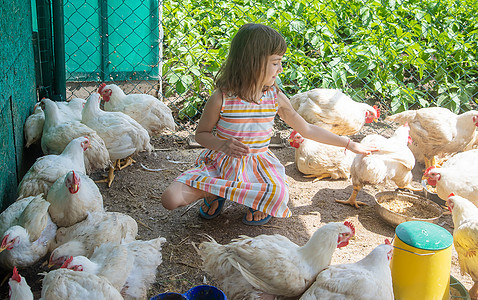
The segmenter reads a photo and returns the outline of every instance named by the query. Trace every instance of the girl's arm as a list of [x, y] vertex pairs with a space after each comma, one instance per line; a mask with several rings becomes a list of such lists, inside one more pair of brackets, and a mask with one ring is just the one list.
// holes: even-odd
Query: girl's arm
[[215, 136], [212, 132], [219, 119], [222, 106], [222, 93], [218, 90], [216, 90], [207, 101], [197, 127], [195, 135], [195, 140], [201, 145], [209, 149], [223, 152], [232, 157], [239, 158], [248, 154], [249, 152], [249, 147], [245, 145], [238, 140], [233, 138], [225, 140]]
[[293, 109], [288, 98], [282, 92], [278, 92], [278, 101], [279, 107], [278, 114], [286, 123], [304, 137], [318, 142], [346, 148], [358, 154], [363, 154], [367, 155], [374, 151], [378, 151], [377, 147], [364, 145], [350, 140], [348, 137], [337, 135], [325, 129], [307, 122]]

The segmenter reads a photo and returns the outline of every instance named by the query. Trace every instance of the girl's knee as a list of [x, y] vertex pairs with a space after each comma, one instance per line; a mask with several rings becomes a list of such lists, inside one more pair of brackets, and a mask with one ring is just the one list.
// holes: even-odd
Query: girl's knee
[[172, 210], [177, 208], [179, 206], [175, 203], [174, 192], [168, 187], [162, 194], [161, 199], [161, 203], [165, 209]]

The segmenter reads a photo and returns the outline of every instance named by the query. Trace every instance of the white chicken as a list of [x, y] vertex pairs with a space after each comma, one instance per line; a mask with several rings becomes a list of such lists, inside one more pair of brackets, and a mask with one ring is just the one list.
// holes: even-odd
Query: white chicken
[[474, 283], [469, 292], [471, 299], [478, 299], [478, 257], [476, 254], [478, 247], [478, 208], [471, 202], [465, 198], [454, 195], [452, 192], [447, 199], [447, 205], [452, 214], [453, 224], [454, 222], [453, 238], [454, 246], [457, 253], [461, 272], [463, 274], [469, 274], [474, 282]]
[[117, 212], [94, 212], [88, 214], [86, 219], [69, 227], [62, 227], [58, 229], [52, 248], [53, 250], [50, 256], [49, 263], [50, 266], [61, 266], [68, 256], [78, 256], [80, 255], [89, 257], [92, 255], [95, 248], [104, 243], [112, 242], [117, 243], [134, 241], [138, 231], [138, 227], [136, 221], [128, 215]]
[[43, 199], [43, 195], [38, 195], [31, 200], [20, 215], [17, 222], [3, 233], [0, 248], [0, 267], [7, 269], [13, 269], [14, 266], [21, 268], [31, 266], [45, 256], [49, 250], [50, 245], [56, 234], [57, 227], [52, 221], [49, 215], [48, 210], [50, 203]]
[[54, 103], [58, 106], [59, 110], [62, 114], [65, 121], [73, 120], [77, 121], [81, 121], [82, 113], [83, 108], [86, 102], [86, 100], [81, 98], [73, 98], [69, 101], [57, 101]]
[[126, 114], [135, 120], [145, 128], [151, 136], [160, 134], [165, 128], [168, 128], [174, 132], [176, 126], [173, 118], [171, 109], [161, 101], [153, 96], [146, 94], [132, 94], [126, 95], [121, 89], [121, 88], [114, 84], [107, 85], [104, 83], [99, 87], [98, 92], [102, 97], [105, 102], [103, 110], [121, 112]]
[[106, 278], [94, 275], [86, 272], [76, 271], [64, 268], [59, 269], [48, 272], [43, 279], [41, 295], [40, 300], [54, 300], [77, 299], [93, 299], [116, 300], [122, 300], [123, 298], [118, 290], [113, 287]]
[[349, 300], [368, 300], [372, 299], [393, 300], [394, 298], [390, 265], [390, 260], [392, 256], [393, 248], [388, 238], [384, 244], [379, 245], [366, 256], [358, 262], [346, 264], [330, 265], [318, 274], [315, 281], [312, 285], [302, 296], [300, 300], [332, 299]]
[[42, 99], [41, 103], [43, 111], [45, 112], [45, 121], [42, 134], [41, 143], [42, 151], [46, 154], [57, 154], [61, 153], [69, 142], [74, 139], [81, 136], [88, 136], [90, 145], [84, 156], [86, 172], [89, 173], [95, 170], [101, 170], [110, 165], [110, 160], [108, 152], [104, 142], [98, 134], [92, 129], [80, 122], [72, 119], [65, 121], [62, 117], [57, 105], [52, 101], [48, 99]]
[[[26, 142], [24, 146], [28, 148], [32, 144], [36, 143], [41, 140], [45, 116], [39, 101], [34, 107], [34, 112], [26, 120], [24, 126], [24, 133]], [[83, 106], [86, 100], [79, 98], [74, 98], [67, 102], [63, 101], [57, 102], [53, 102], [58, 106], [60, 114], [61, 119], [65, 121], [73, 120], [80, 121], [81, 119], [81, 114]]]
[[125, 299], [146, 299], [148, 290], [151, 283], [155, 281], [157, 267], [161, 264], [162, 260], [161, 249], [161, 244], [165, 242], [165, 238], [158, 238], [148, 241], [135, 241], [128, 243], [117, 244], [109, 243], [103, 244], [96, 248], [93, 254], [90, 258], [83, 256], [75, 256], [65, 264], [66, 268], [83, 271], [107, 278], [113, 286], [121, 292]]
[[295, 161], [297, 169], [308, 177], [316, 177], [314, 181], [329, 177], [333, 179], [338, 179], [343, 178], [348, 179], [350, 176], [350, 168], [355, 155], [352, 151], [344, 151], [343, 147], [338, 147], [330, 145], [319, 143], [312, 140], [303, 138], [298, 132], [292, 131], [289, 139], [290, 145], [296, 148], [295, 153]]
[[[147, 131], [136, 121], [127, 115], [121, 112], [106, 112], [101, 110], [99, 106], [100, 100], [100, 96], [96, 93], [92, 93], [88, 98], [83, 111], [82, 122], [91, 128], [95, 130], [104, 141], [110, 157], [114, 161], [118, 161], [121, 159], [128, 158], [127, 163], [118, 169], [124, 168], [132, 162], [131, 156], [139, 152], [144, 151], [150, 152], [153, 148], [150, 142], [150, 137]], [[114, 178], [114, 169], [111, 165], [108, 180], [108, 186], [110, 186]]]
[[73, 171], [69, 171], [67, 174], [57, 179], [49, 190], [47, 199], [51, 204], [49, 208], [49, 212], [52, 219], [59, 227], [67, 227], [75, 224], [83, 220], [87, 217], [87, 213], [97, 211], [104, 212], [103, 202], [103, 198], [95, 182], [86, 175], [82, 173]]
[[35, 196], [31, 196], [20, 199], [13, 203], [8, 206], [0, 215], [0, 234], [2, 237], [6, 230], [12, 226], [20, 224], [20, 218], [25, 208], [34, 198], [39, 197], [43, 197], [43, 194]]
[[44, 121], [45, 117], [42, 108], [38, 102], [34, 107], [33, 113], [25, 120], [24, 127], [25, 147], [28, 148], [33, 144], [38, 143], [41, 139], [43, 128]]
[[14, 266], [12, 275], [8, 282], [9, 286], [9, 299], [12, 300], [32, 300], [34, 299], [33, 294], [30, 287], [26, 281], [22, 276], [20, 276], [16, 267], [15, 268]]
[[435, 156], [440, 155], [453, 154], [463, 150], [470, 142], [473, 138], [475, 130], [478, 125], [478, 111], [471, 111], [458, 115], [445, 108], [439, 107], [429, 107], [416, 110], [410, 110], [386, 117], [386, 121], [396, 122], [400, 124], [408, 123], [410, 127], [410, 136], [423, 154], [426, 168], [430, 166], [437, 166]]
[[421, 190], [421, 188], [415, 188], [411, 186], [413, 176], [411, 171], [415, 164], [415, 159], [411, 151], [407, 145], [411, 141], [409, 135], [410, 128], [406, 125], [398, 127], [392, 136], [388, 139], [380, 135], [375, 134], [366, 136], [361, 142], [361, 144], [376, 146], [379, 150], [369, 155], [356, 155], [351, 166], [351, 175], [353, 186], [353, 191], [348, 200], [336, 200], [336, 202], [352, 205], [357, 208], [366, 203], [356, 200], [357, 195], [361, 188], [366, 184], [371, 184], [375, 185], [387, 181], [392, 181], [400, 188], [406, 188], [412, 190]]
[[371, 106], [365, 103], [356, 102], [339, 90], [335, 89], [321, 89], [318, 88], [294, 95], [290, 99], [293, 108], [308, 122], [319, 126], [339, 135], [352, 135], [360, 131], [365, 123], [370, 123], [379, 118], [380, 112], [377, 106]]
[[256, 237], [242, 236], [226, 245], [222, 245], [213, 240], [201, 243], [198, 250], [203, 262], [203, 269], [217, 280], [229, 299], [259, 299], [264, 296], [269, 295], [292, 297], [302, 294], [312, 283], [318, 273], [330, 264], [335, 249], [348, 245], [349, 239], [355, 235], [354, 225], [347, 221], [343, 223], [331, 222], [320, 227], [304, 246], [299, 246], [280, 234], [270, 235], [260, 235]]
[[428, 184], [432, 186], [436, 186], [436, 192], [439, 197], [445, 201], [452, 192], [459, 196], [466, 198], [477, 206], [478, 206], [478, 149], [476, 149], [458, 153], [449, 158], [442, 166], [437, 168], [433, 166], [429, 167], [424, 173], [423, 178], [426, 178]]
[[79, 137], [74, 139], [68, 144], [60, 155], [48, 155], [38, 158], [26, 173], [19, 184], [18, 189], [18, 199], [24, 198], [30, 196], [34, 196], [42, 193], [46, 196], [50, 188], [56, 180], [70, 171], [73, 170], [80, 172], [85, 173], [84, 152], [89, 146], [89, 139], [85, 137]]
[[115, 288], [119, 291], [121, 291], [124, 284], [133, 267], [133, 257], [129, 255], [127, 248], [123, 244], [104, 243], [96, 247], [90, 259], [84, 256], [72, 256], [67, 259], [63, 267], [77, 271], [82, 271], [106, 278], [112, 285]]

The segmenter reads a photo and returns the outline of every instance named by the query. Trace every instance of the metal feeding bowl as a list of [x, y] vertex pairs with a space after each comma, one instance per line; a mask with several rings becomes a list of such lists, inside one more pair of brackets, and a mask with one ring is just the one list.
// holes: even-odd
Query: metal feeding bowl
[[386, 222], [395, 227], [397, 225], [407, 221], [424, 221], [434, 223], [436, 224], [443, 213], [443, 209], [436, 203], [421, 196], [412, 193], [401, 191], [386, 191], [377, 193], [374, 198], [375, 202], [375, 209], [379, 216], [383, 218]]

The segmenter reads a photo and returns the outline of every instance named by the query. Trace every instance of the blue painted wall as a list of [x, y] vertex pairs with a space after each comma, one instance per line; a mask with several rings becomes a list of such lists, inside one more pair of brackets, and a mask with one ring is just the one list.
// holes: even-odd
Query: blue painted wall
[[0, 1], [0, 122], [1, 126], [0, 133], [0, 206], [2, 210], [16, 199], [17, 184], [29, 166], [25, 162], [32, 159], [24, 150], [23, 125], [26, 119], [31, 112], [36, 101], [35, 71], [32, 38], [32, 12], [30, 0], [10, 0], [8, 1]]

